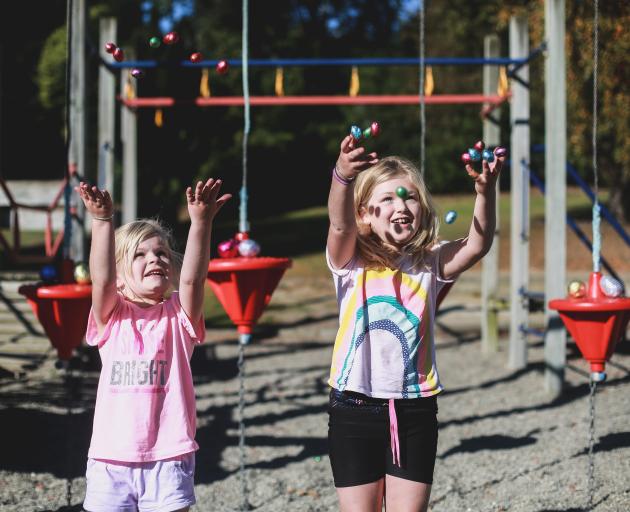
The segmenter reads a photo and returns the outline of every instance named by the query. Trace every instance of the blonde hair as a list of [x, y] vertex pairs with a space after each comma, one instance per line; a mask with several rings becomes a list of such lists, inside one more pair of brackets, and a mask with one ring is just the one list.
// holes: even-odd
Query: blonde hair
[[[439, 220], [430, 195], [424, 181], [417, 168], [412, 162], [401, 157], [391, 156], [382, 159], [375, 165], [358, 175], [354, 190], [354, 198], [355, 218], [358, 230], [357, 239], [357, 253], [367, 268], [397, 268], [402, 253], [412, 256], [412, 266], [418, 265], [423, 259], [426, 251], [438, 242]], [[421, 209], [420, 218], [420, 224], [417, 231], [408, 243], [399, 251], [384, 243], [362, 220], [362, 210], [367, 208], [368, 202], [376, 186], [397, 177], [405, 177], [409, 179], [416, 189]]]
[[116, 229], [115, 234], [115, 258], [117, 273], [120, 279], [128, 285], [127, 278], [131, 273], [133, 259], [139, 244], [145, 240], [157, 236], [162, 240], [166, 247], [171, 265], [171, 288], [169, 292], [178, 287], [180, 270], [181, 270], [182, 256], [173, 249], [174, 244], [171, 232], [156, 219], [140, 219], [135, 221], [125, 224]]

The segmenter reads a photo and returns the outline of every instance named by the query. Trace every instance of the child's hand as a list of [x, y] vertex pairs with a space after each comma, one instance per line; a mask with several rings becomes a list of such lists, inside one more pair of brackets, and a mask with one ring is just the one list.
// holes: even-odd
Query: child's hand
[[84, 182], [80, 182], [79, 186], [75, 187], [75, 190], [82, 199], [86, 209], [91, 216], [96, 218], [105, 219], [111, 218], [113, 215], [113, 205], [111, 197], [107, 190], [100, 190], [95, 186], [91, 186]]
[[342, 140], [340, 147], [340, 153], [336, 165], [337, 171], [345, 178], [352, 180], [360, 172], [377, 163], [378, 159], [376, 152], [366, 154], [365, 148], [360, 146], [355, 149], [355, 140], [350, 134]]
[[199, 180], [194, 190], [190, 186], [186, 190], [186, 195], [189, 215], [192, 222], [199, 221], [212, 221], [215, 216], [222, 206], [232, 197], [231, 194], [225, 194], [217, 199], [218, 194], [222, 183], [219, 179], [215, 180], [211, 178], [204, 183]]
[[[479, 194], [485, 194], [489, 192], [493, 192], [495, 189], [497, 181], [506, 157], [506, 154], [504, 149], [498, 147], [494, 149], [495, 160], [489, 164], [487, 160], [482, 160], [482, 172], [480, 173], [476, 172], [470, 163], [467, 163], [465, 167], [467, 172], [475, 181], [475, 191]], [[498, 150], [502, 150], [499, 152], [501, 156], [497, 155]]]

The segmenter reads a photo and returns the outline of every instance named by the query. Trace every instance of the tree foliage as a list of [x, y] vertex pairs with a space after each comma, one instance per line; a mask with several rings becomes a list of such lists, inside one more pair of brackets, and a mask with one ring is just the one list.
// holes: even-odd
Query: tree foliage
[[[383, 127], [382, 137], [367, 144], [382, 155], [397, 154], [419, 161], [420, 115], [418, 106], [324, 106], [320, 107], [253, 107], [249, 146], [248, 182], [251, 219], [292, 209], [325, 204], [331, 169], [337, 155], [339, 143], [351, 124], [365, 125], [377, 119]], [[131, 58], [159, 60], [161, 67], [147, 70], [145, 78], [137, 82], [139, 96], [170, 96], [189, 101], [199, 95], [200, 69], [176, 66], [194, 51], [201, 51], [206, 59], [241, 58], [242, 4], [223, 0], [153, 0], [95, 0], [90, 2], [88, 38], [88, 111], [92, 168], [84, 171], [87, 176], [96, 175], [96, 121], [98, 57], [98, 19], [112, 15], [118, 21], [118, 43]], [[273, 10], [268, 2], [250, 1], [249, 56], [253, 59], [285, 58], [418, 57], [418, 12], [405, 0], [273, 0]], [[200, 108], [190, 105], [164, 110], [164, 125], [157, 128], [152, 109], [138, 109], [139, 175], [140, 213], [174, 219], [184, 186], [195, 179], [220, 175], [229, 191], [238, 192], [242, 177], [243, 108]], [[29, 87], [9, 89], [31, 107], [18, 113], [3, 97], [3, 110], [37, 127], [38, 138], [54, 150], [28, 153], [30, 175], [45, 175], [45, 153], [62, 153], [65, 57], [64, 4], [57, 1], [41, 3], [25, 1], [11, 8], [27, 11], [36, 4], [44, 11], [13, 48], [11, 65], [23, 72], [3, 80], [22, 81], [34, 69]], [[620, 2], [601, 3], [599, 163], [604, 183], [613, 187], [612, 205], [630, 210], [627, 199], [630, 190], [628, 90], [629, 4]], [[533, 47], [544, 38], [544, 0], [483, 1], [453, 0], [449, 2], [426, 1], [426, 55], [431, 56], [482, 56], [484, 35], [499, 33], [503, 55], [507, 55], [507, 20], [512, 13], [528, 12]], [[427, 106], [427, 179], [433, 193], [471, 189], [459, 162], [460, 152], [481, 137], [482, 127], [478, 106]], [[591, 112], [590, 83], [592, 75], [591, 47], [592, 9], [589, 2], [567, 2], [567, 45], [570, 158], [583, 169], [589, 169]], [[351, 71], [348, 67], [290, 67], [283, 70], [286, 95], [343, 95], [348, 93]], [[416, 94], [419, 88], [418, 67], [360, 67], [360, 94]], [[434, 67], [435, 94], [482, 92], [481, 66], [459, 67]], [[543, 60], [531, 61], [532, 105], [532, 143], [544, 143]], [[209, 70], [212, 96], [241, 95], [242, 70], [236, 65], [223, 77]], [[251, 95], [274, 95], [275, 69], [251, 67], [249, 71]], [[151, 35], [161, 36], [169, 27], [181, 33], [180, 44], [153, 49], [146, 43]], [[14, 151], [22, 142], [2, 155], [6, 169], [25, 156]], [[500, 109], [503, 145], [509, 144], [507, 108]], [[236, 218], [237, 200], [227, 206], [224, 216]], [[2, 146], [12, 145], [4, 125]], [[20, 63], [19, 54], [29, 58]]]
[[[630, 220], [630, 116], [630, 93], [627, 85], [630, 81], [630, 67], [627, 62], [630, 49], [630, 2], [599, 2], [599, 41], [597, 141], [597, 158], [599, 182], [610, 189], [609, 206], [617, 216]], [[592, 138], [593, 134], [593, 31], [594, 21], [593, 2], [566, 2], [566, 31], [568, 159], [577, 166], [583, 176], [592, 183], [594, 179], [592, 162], [593, 152]], [[528, 16], [533, 45], [539, 45], [544, 39], [544, 0], [534, 2], [514, 1], [503, 6], [499, 16], [505, 23], [510, 14], [517, 12]], [[533, 99], [537, 108], [543, 108], [543, 81], [536, 80], [537, 91]], [[544, 72], [539, 63], [534, 76]]]

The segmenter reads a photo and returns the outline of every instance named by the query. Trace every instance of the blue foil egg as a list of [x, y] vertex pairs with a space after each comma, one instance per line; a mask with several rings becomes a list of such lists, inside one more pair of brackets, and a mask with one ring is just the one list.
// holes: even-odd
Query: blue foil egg
[[457, 212], [453, 210], [451, 210], [447, 212], [445, 216], [445, 222], [448, 224], [452, 224], [457, 218]]
[[353, 125], [350, 130], [350, 135], [356, 140], [360, 140], [362, 136], [363, 132], [359, 126]]
[[468, 154], [470, 155], [471, 160], [476, 162], [481, 160], [481, 154], [477, 149], [473, 148], [469, 148], [468, 150]]
[[491, 150], [485, 149], [484, 151], [483, 149], [482, 156], [483, 160], [485, 160], [489, 163], [493, 162], [494, 160], [494, 154]]
[[40, 269], [40, 277], [44, 282], [49, 283], [55, 281], [58, 277], [58, 273], [56, 267], [53, 265], [46, 265]]

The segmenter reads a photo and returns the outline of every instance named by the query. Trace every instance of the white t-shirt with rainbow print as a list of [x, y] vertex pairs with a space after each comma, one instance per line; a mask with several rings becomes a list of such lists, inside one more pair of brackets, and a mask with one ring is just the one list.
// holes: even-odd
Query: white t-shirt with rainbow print
[[389, 399], [429, 397], [442, 391], [436, 366], [434, 336], [434, 325], [436, 300], [442, 287], [451, 281], [439, 277], [440, 246], [436, 246], [426, 254], [423, 264], [412, 268], [408, 257], [404, 257], [398, 269], [366, 269], [363, 264], [356, 256], [342, 269], [334, 269], [327, 254], [328, 265], [333, 275], [339, 308], [339, 329], [335, 340], [329, 382], [330, 386], [339, 390], [355, 391], [371, 397]]

